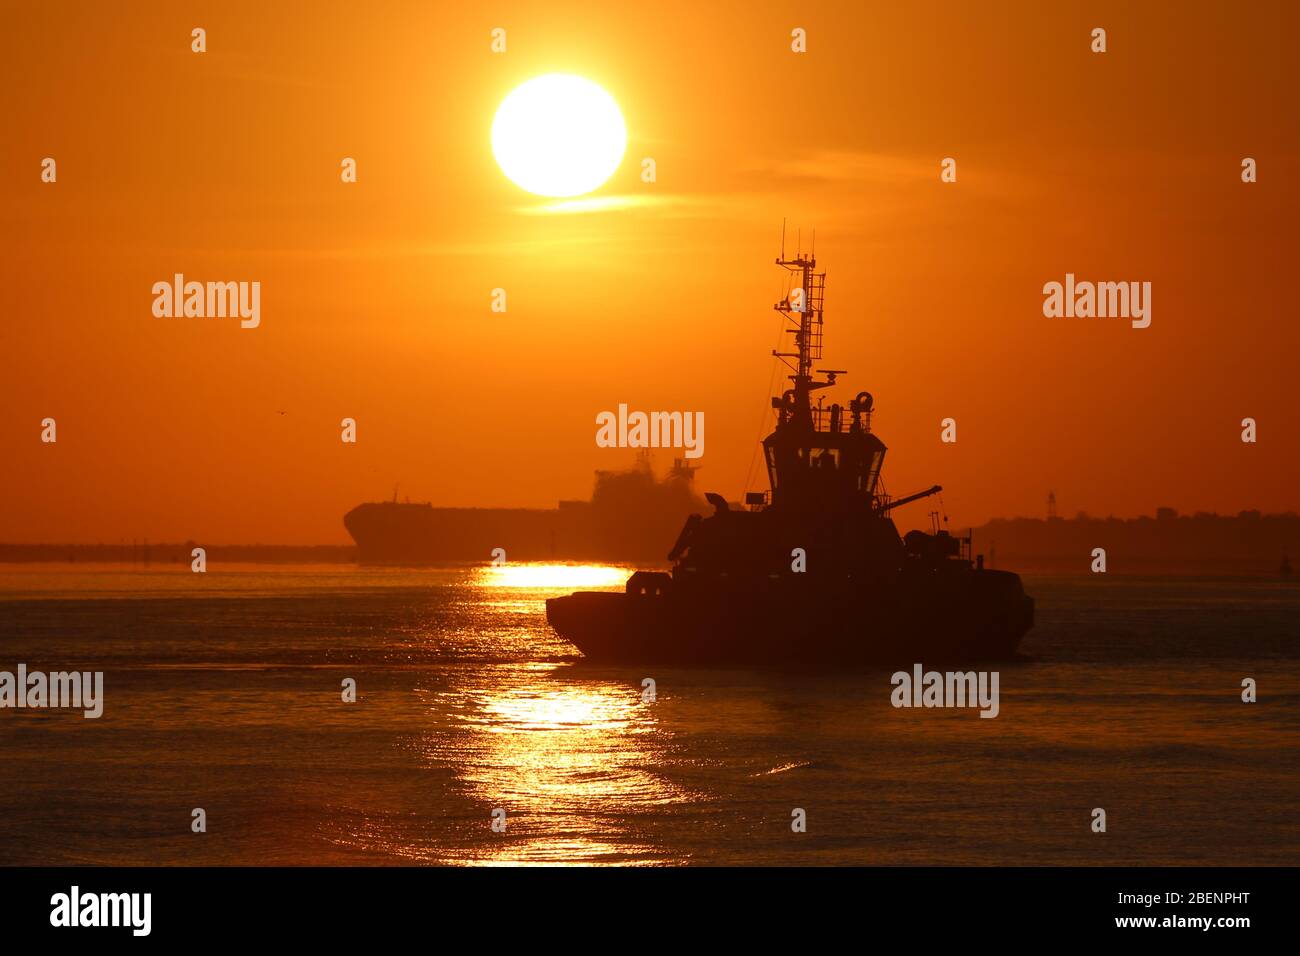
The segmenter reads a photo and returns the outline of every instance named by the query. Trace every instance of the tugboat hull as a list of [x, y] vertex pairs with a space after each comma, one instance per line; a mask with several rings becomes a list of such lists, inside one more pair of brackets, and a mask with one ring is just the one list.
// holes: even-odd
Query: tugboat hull
[[737, 666], [835, 667], [917, 663], [936, 664], [1012, 658], [1033, 621], [1034, 602], [1024, 592], [1017, 574], [982, 569], [954, 575], [923, 574], [893, 582], [889, 586], [825, 589], [774, 582], [761, 590], [712, 582], [705, 588], [670, 588], [659, 594], [583, 592], [547, 600], [547, 619], [556, 631], [580, 649], [587, 660], [610, 663], [652, 663], [683, 666]]

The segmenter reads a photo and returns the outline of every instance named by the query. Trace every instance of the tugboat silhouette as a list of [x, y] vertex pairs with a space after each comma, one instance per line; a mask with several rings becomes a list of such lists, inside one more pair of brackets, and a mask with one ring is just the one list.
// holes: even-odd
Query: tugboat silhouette
[[860, 391], [847, 406], [812, 404], [811, 393], [834, 385], [840, 370], [812, 369], [822, 352], [825, 272], [816, 272], [816, 257], [800, 255], [775, 261], [799, 281], [775, 308], [785, 314], [796, 351], [775, 354], [789, 365], [793, 387], [772, 401], [778, 421], [763, 443], [771, 491], [746, 495], [746, 511], [733, 510], [721, 495], [707, 494], [713, 515], [690, 515], [669, 555], [671, 572], [637, 571], [627, 581], [625, 592], [581, 592], [546, 600], [548, 622], [591, 661], [699, 666], [768, 665], [795, 667], [958, 662], [1010, 658], [1033, 622], [1033, 604], [1015, 573], [985, 568], [981, 554], [972, 561], [970, 538], [953, 537], [946, 530], [912, 531], [901, 539], [890, 515], [897, 507], [942, 491], [939, 486], [894, 500], [884, 492], [879, 475], [887, 446], [871, 431], [872, 395]]

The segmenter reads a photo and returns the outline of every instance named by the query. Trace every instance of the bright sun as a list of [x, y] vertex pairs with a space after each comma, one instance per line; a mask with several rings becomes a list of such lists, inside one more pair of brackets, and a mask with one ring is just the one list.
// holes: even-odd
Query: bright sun
[[602, 87], [581, 77], [565, 74], [548, 74], [525, 82], [507, 96], [496, 113], [491, 134], [494, 157], [508, 178], [527, 191], [549, 197], [572, 197], [592, 191], [604, 183], [620, 165], [626, 146], [627, 135], [622, 115], [614, 99]]

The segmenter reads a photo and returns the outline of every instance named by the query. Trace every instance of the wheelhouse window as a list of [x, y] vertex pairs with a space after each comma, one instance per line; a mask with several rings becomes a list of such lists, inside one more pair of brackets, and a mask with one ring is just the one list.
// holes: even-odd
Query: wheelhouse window
[[837, 448], [814, 448], [812, 456], [813, 466], [818, 469], [837, 470], [841, 459], [841, 450]]
[[877, 450], [872, 453], [866, 473], [861, 476], [861, 490], [870, 493], [874, 493], [874, 489], [878, 478], [883, 459], [883, 451]]

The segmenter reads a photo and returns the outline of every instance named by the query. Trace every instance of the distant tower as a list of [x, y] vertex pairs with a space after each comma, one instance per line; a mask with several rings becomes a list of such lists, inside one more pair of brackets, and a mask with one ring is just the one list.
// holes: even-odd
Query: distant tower
[[1056, 519], [1057, 515], [1056, 497], [1055, 496], [1054, 491], [1050, 491], [1047, 500], [1047, 516], [1048, 520]]

